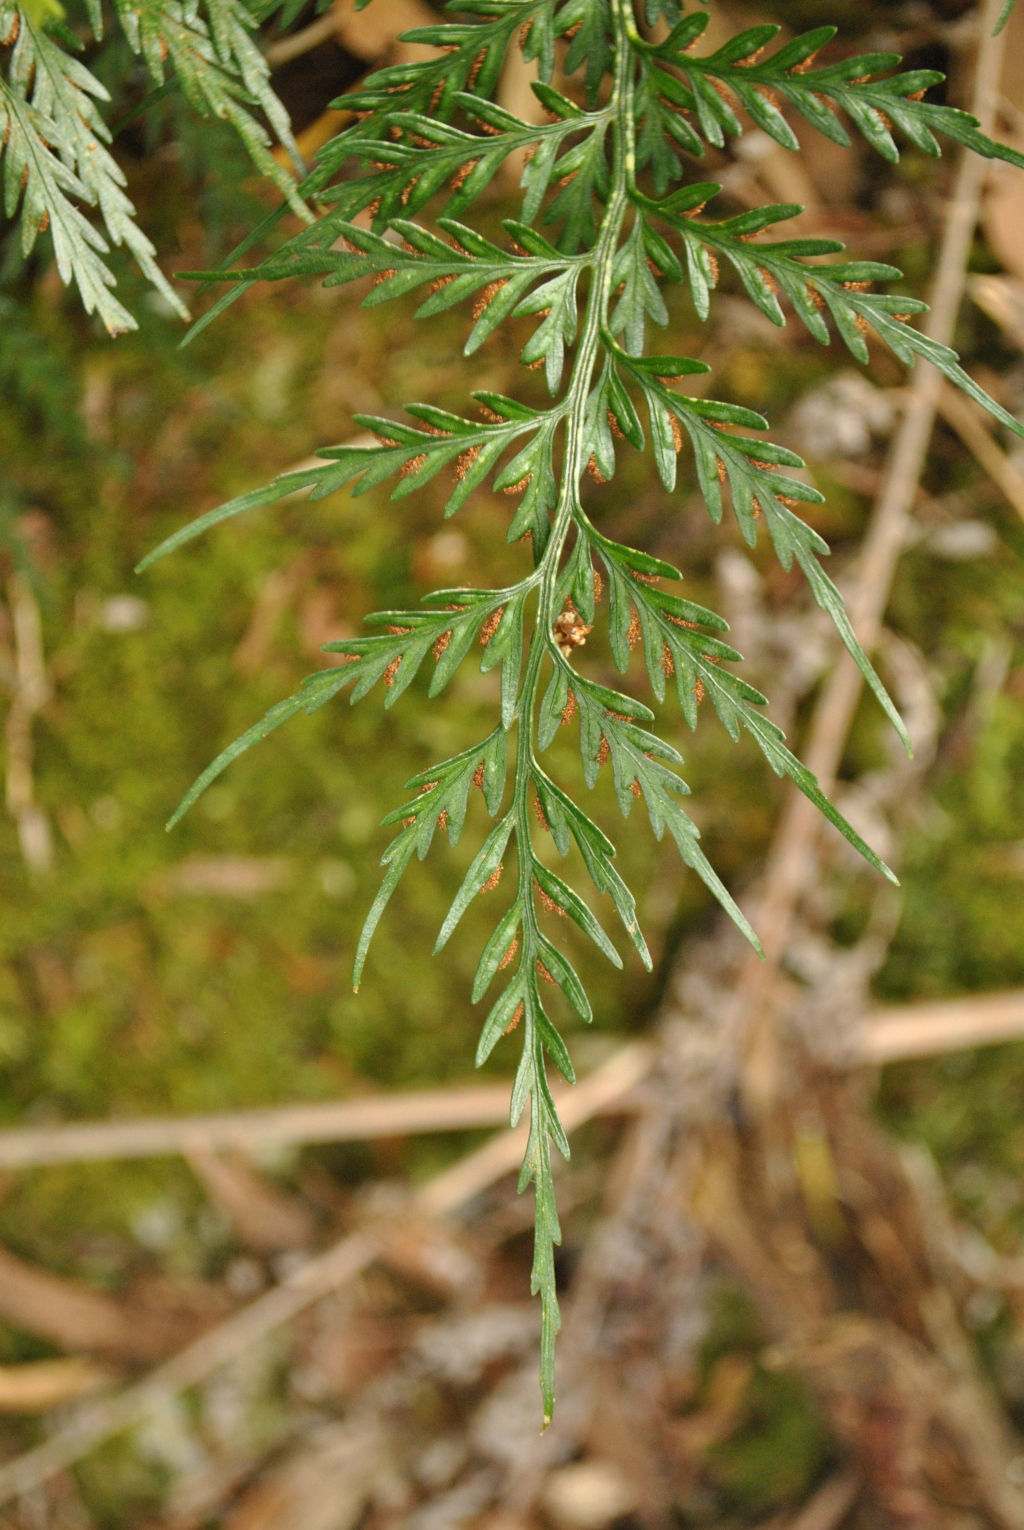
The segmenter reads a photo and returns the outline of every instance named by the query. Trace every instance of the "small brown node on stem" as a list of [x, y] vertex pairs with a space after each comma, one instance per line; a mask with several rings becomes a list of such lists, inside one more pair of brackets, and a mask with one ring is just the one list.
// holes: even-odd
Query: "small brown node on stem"
[[577, 701], [575, 692], [570, 688], [566, 703], [561, 715], [561, 725], [566, 725], [570, 723], [577, 710]]
[[506, 1028], [503, 1034], [508, 1035], [516, 1029], [522, 1019], [524, 1012], [524, 1001], [520, 1000], [509, 1024]]
[[593, 629], [583, 622], [571, 600], [555, 621], [552, 630], [552, 636], [563, 657], [569, 658], [574, 650], [585, 645], [587, 635]]
[[500, 606], [490, 613], [481, 626], [479, 636], [481, 645], [486, 647], [492, 638], [502, 618], [504, 611], [504, 606]]
[[514, 936], [510, 945], [500, 962], [498, 966], [498, 970], [502, 970], [511, 964], [518, 950], [519, 943], [518, 936]]
[[537, 974], [542, 980], [551, 985], [556, 987], [556, 981], [544, 963], [538, 958], [536, 961], [536, 970]]
[[491, 892], [498, 886], [503, 870], [503, 862], [499, 864], [482, 886], [480, 890], [482, 894]]
[[401, 662], [401, 656], [397, 656], [390, 661], [383, 674], [383, 680], [386, 687], [390, 687]]
[[440, 634], [433, 645], [432, 652], [435, 660], [439, 660], [448, 646], [452, 636], [452, 631], [450, 629]]

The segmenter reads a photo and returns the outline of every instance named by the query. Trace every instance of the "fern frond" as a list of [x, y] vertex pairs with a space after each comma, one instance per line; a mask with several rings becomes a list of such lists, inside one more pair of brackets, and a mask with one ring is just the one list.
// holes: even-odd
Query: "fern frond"
[[[639, 37], [629, 0], [459, 0], [460, 21], [421, 28], [406, 37], [448, 50], [445, 57], [379, 70], [344, 100], [360, 118], [325, 147], [302, 189], [320, 207], [319, 219], [254, 267], [190, 274], [231, 284], [225, 302], [257, 281], [317, 274], [328, 286], [370, 278], [366, 307], [416, 293], [420, 319], [471, 304], [463, 323], [468, 355], [510, 318], [528, 321], [522, 362], [543, 367], [552, 402], [542, 410], [494, 393], [475, 394], [480, 418], [409, 403], [409, 422], [357, 416], [379, 443], [323, 449], [322, 463], [220, 506], [160, 544], [143, 567], [220, 521], [304, 489], [317, 499], [346, 485], [355, 496], [393, 479], [395, 499], [443, 473], [453, 475], [446, 516], [486, 483], [515, 497], [506, 536], [530, 546], [516, 579], [498, 589], [437, 590], [414, 609], [371, 614], [371, 634], [326, 645], [341, 663], [311, 678], [217, 758], [183, 800], [174, 821], [226, 764], [287, 718], [349, 688], [354, 703], [378, 686], [391, 707], [427, 667], [434, 696], [470, 657], [500, 673], [500, 712], [488, 737], [408, 782], [412, 796], [383, 820], [397, 829], [383, 856], [385, 875], [357, 946], [354, 978], [359, 983], [374, 930], [413, 855], [426, 856], [439, 830], [456, 842], [478, 789], [494, 825], [471, 863], [437, 936], [443, 948], [473, 901], [495, 889], [514, 850], [515, 867], [475, 974], [474, 1003], [503, 980], [481, 1029], [478, 1063], [515, 1032], [521, 1044], [510, 1119], [530, 1108], [530, 1135], [519, 1188], [533, 1183], [538, 1217], [532, 1284], [543, 1300], [542, 1389], [547, 1418], [553, 1404], [553, 1345], [559, 1322], [552, 1250], [560, 1235], [551, 1174], [550, 1146], [569, 1154], [547, 1081], [548, 1062], [571, 1080], [572, 1061], [551, 1017], [551, 988], [586, 1022], [592, 1006], [556, 932], [571, 922], [616, 966], [623, 961], [595, 909], [603, 896], [642, 961], [651, 966], [632, 895], [614, 867], [614, 844], [541, 763], [561, 728], [576, 726], [585, 783], [592, 788], [606, 765], [623, 816], [641, 801], [657, 838], [666, 834], [757, 950], [757, 935], [703, 853], [677, 751], [652, 731], [654, 712], [634, 694], [598, 683], [581, 662], [588, 632], [605, 611], [613, 663], [625, 675], [639, 646], [650, 691], [662, 703], [670, 678], [691, 729], [704, 698], [734, 740], [745, 730], [776, 774], [791, 779], [880, 874], [893, 875], [834, 807], [764, 713], [765, 698], [729, 667], [740, 662], [721, 617], [686, 597], [678, 568], [603, 535], [584, 505], [584, 475], [612, 479], [621, 450], [648, 450], [667, 492], [674, 491], [679, 454], [688, 450], [711, 518], [731, 509], [748, 544], [766, 532], [783, 567], [796, 562], [907, 748], [908, 736], [821, 565], [829, 548], [797, 512], [823, 496], [801, 478], [803, 459], [765, 437], [768, 422], [748, 409], [685, 392], [685, 377], [708, 370], [698, 359], [646, 350], [650, 329], [668, 326], [665, 283], [687, 283], [699, 316], [706, 317], [722, 258], [731, 263], [752, 302], [779, 325], [789, 308], [822, 344], [837, 335], [864, 362], [868, 328], [907, 366], [923, 356], [1019, 435], [1022, 428], [962, 371], [955, 355], [910, 324], [925, 304], [868, 289], [901, 276], [893, 266], [844, 260], [838, 241], [760, 238], [800, 208], [779, 205], [716, 221], [703, 215], [720, 186], [681, 180], [687, 155], [741, 130], [733, 102], [787, 148], [797, 146], [782, 105], [846, 142], [834, 108], [843, 110], [881, 154], [895, 156], [889, 122], [918, 146], [937, 153], [933, 129], [986, 155], [1003, 154], [966, 115], [914, 99], [936, 76], [888, 73], [899, 61], [884, 53], [814, 69], [811, 57], [835, 32], [819, 27], [758, 62], [751, 55], [777, 37], [777, 26], [754, 27], [704, 59], [690, 53], [707, 20], [699, 11], [681, 19], [677, 0], [648, 0], [648, 19], [666, 15], [674, 31], [658, 46]], [[546, 123], [526, 124], [489, 100], [505, 50], [515, 44], [538, 63]], [[487, 239], [464, 220], [504, 163], [527, 150], [520, 215]], [[537, 849], [546, 840], [591, 882], [586, 896]], [[575, 101], [550, 85], [557, 43], [566, 73], [578, 72]]]
[[[0, 6], [0, 41], [11, 47], [6, 78], [0, 76], [0, 159], [3, 165], [5, 211], [9, 219], [20, 213], [22, 252], [28, 255], [43, 232], [50, 232], [60, 277], [66, 285], [75, 281], [87, 312], [96, 312], [112, 335], [137, 327], [134, 318], [111, 292], [116, 281], [105, 259], [111, 244], [127, 248], [147, 279], [182, 318], [189, 317], [185, 306], [158, 266], [154, 247], [135, 221], [135, 210], [124, 189], [125, 176], [108, 148], [112, 134], [99, 109], [110, 99], [107, 90], [74, 55], [83, 45], [63, 23], [60, 5], [20, 7], [3, 0]], [[207, 19], [175, 0], [116, 0], [115, 13], [133, 51], [143, 57], [156, 86], [165, 84], [168, 62], [191, 105], [201, 114], [218, 116], [234, 126], [258, 168], [276, 183], [291, 209], [308, 221], [310, 216], [290, 177], [270, 154], [270, 139], [250, 108], [260, 107], [301, 172], [303, 168], [284, 109], [270, 87], [268, 67], [252, 36], [255, 20], [241, 0], [206, 0]], [[95, 0], [87, 7], [95, 35], [102, 34], [102, 13]], [[97, 211], [106, 235], [85, 215], [84, 207]]]

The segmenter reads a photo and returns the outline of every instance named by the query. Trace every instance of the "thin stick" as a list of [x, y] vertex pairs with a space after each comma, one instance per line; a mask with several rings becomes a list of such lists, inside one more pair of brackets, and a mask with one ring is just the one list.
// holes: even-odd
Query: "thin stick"
[[333, 8], [300, 31], [271, 44], [266, 48], [265, 57], [271, 69], [275, 69], [305, 54], [338, 34], [338, 20]]
[[307, 1104], [189, 1116], [72, 1124], [54, 1127], [17, 1128], [0, 1132], [0, 1169], [70, 1162], [153, 1157], [187, 1153], [198, 1148], [252, 1148], [256, 1145], [353, 1141], [453, 1130], [500, 1126], [508, 1116], [509, 1085], [498, 1084], [465, 1088], [382, 1095], [348, 1101]]
[[788, 1523], [787, 1530], [835, 1530], [852, 1508], [860, 1492], [860, 1482], [855, 1473], [846, 1472], [828, 1479]]
[[[352, 1101], [297, 1105], [187, 1116], [73, 1124], [55, 1127], [17, 1128], [0, 1132], [0, 1168], [9, 1169], [74, 1162], [153, 1157], [235, 1148], [244, 1150], [274, 1144], [301, 1144], [365, 1140], [503, 1125], [508, 1116], [509, 1084], [373, 1096]], [[558, 1096], [571, 1118], [577, 1095], [565, 1089]], [[616, 1090], [612, 1105], [618, 1109], [620, 1091]]]
[[988, 476], [1001, 492], [1020, 517], [1024, 521], [1024, 474], [1001, 448], [987, 426], [986, 418], [975, 404], [948, 383], [944, 383], [940, 390], [938, 407], [943, 418], [954, 430]]
[[[877, 642], [896, 564], [905, 545], [910, 516], [935, 421], [942, 380], [941, 373], [922, 361], [915, 366], [907, 407], [889, 456], [881, 491], [861, 550], [858, 584], [849, 603], [851, 621], [865, 650], [870, 652]], [[767, 958], [762, 964], [755, 957], [747, 963], [739, 989], [740, 1014], [770, 987], [785, 949], [798, 905], [813, 873], [813, 847], [823, 822], [817, 810], [805, 797], [793, 791], [775, 834], [755, 921]], [[965, 287], [965, 272], [988, 163], [965, 149], [959, 164], [945, 223], [924, 332], [943, 343], [950, 341]], [[825, 689], [813, 719], [805, 762], [828, 794], [832, 791], [863, 684], [853, 661], [844, 653]], [[1004, 35], [992, 36], [1001, 0], [985, 0], [978, 17], [981, 36], [972, 109], [986, 133], [991, 131], [998, 94]]]
[[[203, 1381], [214, 1371], [321, 1298], [361, 1274], [381, 1252], [384, 1237], [371, 1229], [352, 1233], [184, 1349], [132, 1387], [83, 1408], [72, 1421], [56, 1431], [46, 1442], [0, 1467], [0, 1505], [26, 1493], [73, 1464], [103, 1442], [138, 1424], [174, 1393]], [[438, 1174], [411, 1197], [410, 1210], [419, 1215], [449, 1215], [519, 1164], [525, 1140], [522, 1128], [503, 1133], [451, 1169]], [[637, 1042], [622, 1048], [559, 1103], [565, 1129], [570, 1130], [629, 1093], [650, 1069], [655, 1055], [650, 1048]]]
[[[367, 1140], [501, 1125], [508, 1112], [508, 1085], [499, 1085], [369, 1097], [361, 1100], [178, 1117], [76, 1124], [45, 1128], [16, 1128], [0, 1132], [0, 1169], [13, 1169], [76, 1162], [154, 1157], [233, 1148], [250, 1151], [267, 1146]], [[868, 1014], [854, 1054], [859, 1061], [878, 1064], [1024, 1038], [1024, 991], [1015, 990], [933, 1003], [886, 1007]], [[616, 1087], [605, 1104], [588, 1105], [588, 1116], [623, 1109], [622, 1092]], [[560, 1107], [572, 1120], [577, 1094], [564, 1090]], [[456, 1169], [466, 1175], [471, 1160], [467, 1159]]]
[[1024, 1036], [1024, 990], [1006, 993], [878, 1010], [868, 1017], [858, 1049], [863, 1061], [880, 1064], [896, 1060], [927, 1056], [1017, 1039]]

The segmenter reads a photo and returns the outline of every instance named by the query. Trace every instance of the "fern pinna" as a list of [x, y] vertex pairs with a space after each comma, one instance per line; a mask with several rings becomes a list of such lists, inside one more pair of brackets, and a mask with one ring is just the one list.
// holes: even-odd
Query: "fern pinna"
[[[425, 289], [421, 318], [476, 299], [465, 349], [472, 354], [508, 316], [537, 317], [521, 360], [544, 367], [552, 405], [539, 411], [505, 395], [475, 393], [479, 418], [410, 403], [411, 424], [359, 417], [380, 443], [323, 449], [323, 466], [290, 473], [203, 516], [154, 550], [147, 564], [219, 521], [307, 488], [316, 499], [351, 483], [356, 495], [400, 474], [393, 497], [405, 496], [446, 468], [455, 473], [449, 516], [485, 481], [518, 494], [507, 540], [529, 545], [531, 567], [502, 589], [438, 589], [416, 609], [371, 614], [372, 635], [324, 645], [345, 661], [312, 677], [212, 762], [180, 806], [176, 819], [233, 758], [294, 714], [319, 707], [348, 686], [354, 703], [380, 682], [390, 708], [430, 657], [434, 696], [480, 642], [482, 670], [500, 667], [501, 713], [490, 735], [409, 781], [411, 797], [383, 821], [398, 828], [384, 855], [385, 874], [354, 958], [356, 986], [372, 934], [411, 856], [425, 856], [439, 828], [456, 842], [475, 788], [497, 822], [476, 854], [437, 937], [442, 948], [473, 898], [494, 886], [515, 844], [512, 898], [481, 953], [472, 999], [504, 984], [482, 1027], [478, 1062], [512, 1031], [522, 1044], [510, 1110], [515, 1123], [530, 1103], [530, 1133], [519, 1188], [534, 1184], [537, 1217], [532, 1287], [543, 1300], [542, 1387], [545, 1415], [551, 1417], [557, 1307], [552, 1249], [559, 1239], [549, 1151], [569, 1152], [548, 1085], [546, 1058], [571, 1082], [573, 1066], [544, 1001], [553, 984], [585, 1021], [592, 1013], [583, 984], [552, 934], [558, 913], [574, 921], [617, 967], [622, 959], [585, 900], [535, 852], [536, 836], [549, 834], [563, 856], [575, 845], [596, 891], [607, 895], [641, 961], [651, 965], [631, 894], [615, 869], [613, 843], [544, 768], [543, 755], [561, 725], [576, 725], [587, 784], [608, 764], [624, 815], [642, 800], [657, 837], [665, 831], [756, 948], [758, 938], [701, 851], [697, 829], [682, 807], [681, 755], [649, 729], [655, 715], [643, 702], [589, 678], [578, 651], [604, 605], [613, 660], [621, 672], [638, 642], [658, 702], [671, 675], [691, 729], [705, 695], [734, 739], [746, 728], [776, 773], [789, 776], [881, 874], [892, 875], [834, 808], [761, 710], [766, 699], [725, 666], [741, 657], [724, 641], [725, 621], [678, 592], [678, 569], [603, 535], [586, 512], [580, 486], [588, 465], [609, 480], [622, 444], [651, 451], [665, 490], [675, 487], [678, 455], [688, 443], [709, 514], [718, 522], [728, 499], [748, 544], [766, 531], [784, 568], [796, 560], [895, 729], [907, 736], [819, 561], [829, 549], [796, 512], [823, 496], [786, 470], [804, 467], [799, 456], [763, 438], [766, 422], [751, 410], [685, 393], [685, 379], [708, 368], [682, 355], [644, 353], [648, 326], [668, 323], [661, 284], [687, 282], [697, 313], [705, 318], [722, 259], [733, 267], [754, 305], [781, 326], [784, 303], [822, 344], [834, 330], [863, 363], [868, 328], [906, 365], [924, 356], [1018, 435], [1024, 430], [960, 369], [955, 353], [923, 336], [910, 322], [926, 305], [868, 289], [901, 273], [869, 261], [807, 264], [844, 248], [832, 239], [757, 239], [800, 208], [773, 205], [720, 221], [705, 211], [721, 188], [690, 173], [704, 146], [742, 132], [740, 112], [787, 149], [798, 148], [786, 111], [848, 145], [847, 119], [886, 160], [899, 157], [893, 134], [936, 156], [935, 130], [981, 153], [1024, 164], [1024, 157], [983, 137], [974, 118], [923, 99], [942, 76], [930, 71], [894, 73], [899, 57], [881, 52], [814, 66], [836, 29], [822, 26], [763, 56], [780, 28], [756, 25], [706, 57], [696, 51], [708, 18], [702, 10], [682, 16], [677, 0], [647, 0], [646, 27], [668, 33], [662, 42], [643, 36], [629, 0], [457, 0], [461, 19], [405, 34], [444, 50], [444, 57], [380, 70], [342, 101], [358, 119], [327, 146], [301, 190], [320, 209], [317, 220], [256, 267], [190, 274], [232, 282], [218, 309], [255, 281], [321, 274], [329, 285], [375, 277], [366, 305]], [[525, 150], [520, 217], [506, 221], [507, 246], [496, 245], [462, 220], [506, 159]], [[490, 100], [507, 48], [517, 45], [538, 67], [546, 124], [525, 124]], [[557, 63], [570, 98], [550, 83]]]

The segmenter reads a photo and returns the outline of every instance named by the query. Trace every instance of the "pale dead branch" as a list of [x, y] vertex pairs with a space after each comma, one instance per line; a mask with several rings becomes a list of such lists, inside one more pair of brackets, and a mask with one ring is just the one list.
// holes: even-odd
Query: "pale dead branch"
[[[508, 1085], [503, 1084], [373, 1096], [359, 1100], [284, 1106], [200, 1115], [0, 1130], [0, 1168], [11, 1169], [50, 1164], [164, 1156], [235, 1149], [245, 1151], [263, 1147], [369, 1140], [500, 1125], [508, 1113]], [[1024, 1037], [1024, 993], [1014, 990], [929, 1003], [888, 1007], [867, 1013], [857, 1037], [851, 1039], [851, 1061], [879, 1064], [1005, 1042]], [[598, 1106], [593, 1114], [623, 1109], [618, 1093], [607, 1107]]]
[[128, 1361], [151, 1361], [173, 1350], [188, 1334], [179, 1319], [130, 1307], [76, 1281], [61, 1278], [0, 1248], [0, 1315], [7, 1321], [73, 1351], [86, 1351]]
[[875, 1011], [865, 1024], [858, 1050], [865, 1061], [880, 1064], [902, 1059], [928, 1056], [1018, 1039], [1024, 1035], [1024, 991], [897, 1007]]
[[30, 872], [38, 874], [48, 871], [52, 863], [53, 851], [49, 819], [36, 801], [33, 768], [33, 719], [50, 698], [50, 686], [43, 649], [40, 609], [29, 580], [25, 574], [16, 571], [9, 577], [7, 591], [15, 643], [14, 690], [5, 725], [6, 757], [6, 807], [17, 826], [21, 852]]
[[269, 1182], [237, 1151], [225, 1153], [196, 1145], [186, 1152], [187, 1161], [213, 1203], [226, 1218], [239, 1242], [254, 1252], [263, 1254], [303, 1248], [311, 1243], [315, 1230], [315, 1218], [310, 1208], [296, 1197], [288, 1194]]
[[939, 395], [939, 411], [944, 419], [953, 429], [1018, 515], [1024, 520], [1024, 474], [1002, 449], [989, 429], [981, 412], [971, 401], [947, 383], [943, 383]]
[[836, 1530], [855, 1503], [860, 1489], [860, 1481], [855, 1473], [845, 1472], [828, 1479], [788, 1523], [787, 1530]]
[[194, 1148], [242, 1149], [265, 1145], [372, 1140], [376, 1138], [498, 1126], [508, 1118], [509, 1085], [501, 1084], [375, 1096], [353, 1100], [198, 1115], [14, 1129], [0, 1133], [0, 1167], [11, 1168], [53, 1163], [185, 1154]]
[[28, 1362], [23, 1364], [0, 1366], [0, 1413], [23, 1414], [42, 1413], [78, 1400], [89, 1393], [111, 1384], [116, 1378], [116, 1374], [86, 1358], [73, 1356], [65, 1358]]

